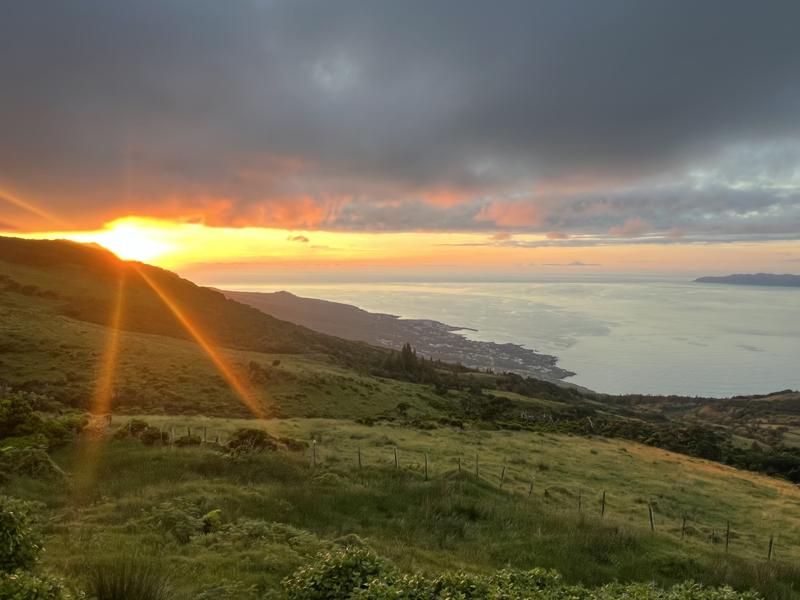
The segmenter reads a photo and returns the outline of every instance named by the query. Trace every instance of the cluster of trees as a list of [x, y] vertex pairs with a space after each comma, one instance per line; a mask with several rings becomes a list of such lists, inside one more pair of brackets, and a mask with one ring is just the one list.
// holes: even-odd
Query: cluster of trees
[[53, 409], [53, 403], [49, 398], [37, 394], [0, 387], [0, 441], [4, 447], [35, 447], [49, 449], [65, 444], [78, 432], [82, 429], [86, 422], [85, 415], [75, 412], [68, 412], [62, 415], [54, 415], [42, 416], [40, 411]]
[[391, 350], [386, 356], [379, 370], [378, 374], [389, 377], [419, 383], [426, 383], [440, 386], [442, 379], [438, 373], [445, 365], [439, 361], [418, 356], [416, 351], [409, 343], [405, 343], [400, 351]]

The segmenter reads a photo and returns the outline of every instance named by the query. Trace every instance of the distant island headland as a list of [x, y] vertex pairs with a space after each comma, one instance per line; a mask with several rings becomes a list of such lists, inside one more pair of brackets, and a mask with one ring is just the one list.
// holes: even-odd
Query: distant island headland
[[695, 282], [708, 283], [759, 286], [786, 287], [800, 287], [800, 275], [786, 274], [757, 273], [755, 274], [735, 274], [724, 276], [707, 276], [698, 278], [694, 280]]

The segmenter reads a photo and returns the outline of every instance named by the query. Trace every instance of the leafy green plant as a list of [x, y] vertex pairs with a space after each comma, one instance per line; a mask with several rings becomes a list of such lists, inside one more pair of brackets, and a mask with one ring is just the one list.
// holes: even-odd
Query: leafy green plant
[[375, 580], [393, 579], [395, 572], [394, 566], [367, 549], [359, 547], [346, 547], [322, 554], [316, 561], [298, 570], [283, 582], [287, 597], [291, 600], [326, 600], [350, 598], [357, 590], [366, 588]]
[[88, 592], [96, 600], [165, 600], [173, 597], [167, 574], [160, 568], [151, 563], [133, 559], [134, 560], [115, 561], [97, 565], [89, 571], [88, 580]]
[[5, 573], [0, 576], [0, 597], [4, 600], [70, 600], [74, 597], [66, 591], [59, 580], [35, 575], [27, 572]]
[[159, 531], [170, 533], [179, 543], [184, 544], [188, 543], [192, 536], [202, 533], [206, 526], [203, 517], [205, 513], [198, 503], [185, 499], [177, 498], [171, 501], [163, 502], [151, 509], [144, 519], [145, 524], [150, 526]]
[[0, 448], [0, 473], [8, 475], [22, 475], [35, 478], [57, 478], [65, 476], [63, 472], [43, 449], [34, 447], [11, 447]]
[[737, 592], [729, 587], [709, 588], [693, 582], [686, 582], [664, 590], [652, 584], [611, 584], [595, 589], [566, 584], [556, 571], [544, 569], [521, 570], [507, 569], [488, 574], [446, 573], [434, 578], [418, 575], [398, 575], [390, 565], [369, 551], [362, 548], [348, 547], [336, 552], [326, 554], [313, 564], [302, 568], [284, 582], [285, 591], [291, 600], [478, 600], [526, 600], [534, 598], [538, 600], [757, 600], [761, 597], [754, 592]]
[[34, 565], [41, 549], [38, 536], [34, 532], [31, 525], [30, 504], [0, 495], [0, 572], [10, 573], [20, 569], [29, 569]]

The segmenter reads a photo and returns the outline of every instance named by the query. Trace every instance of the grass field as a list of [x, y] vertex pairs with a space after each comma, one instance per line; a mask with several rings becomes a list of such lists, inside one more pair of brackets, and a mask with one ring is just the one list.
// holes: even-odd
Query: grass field
[[[374, 416], [395, 409], [400, 401], [410, 404], [413, 412], [435, 414], [430, 401], [441, 401], [429, 387], [370, 376], [337, 364], [324, 355], [271, 354], [230, 349], [218, 350], [248, 385], [267, 415], [279, 417], [301, 416], [348, 417]], [[1, 293], [0, 316], [4, 324], [0, 369], [4, 382], [15, 387], [40, 391], [77, 406], [87, 405], [100, 369], [108, 331], [106, 327], [65, 317], [45, 308], [52, 301]], [[114, 410], [130, 412], [160, 412], [170, 414], [204, 414], [230, 416], [252, 416], [200, 348], [192, 341], [124, 330], [119, 337], [119, 358], [116, 368]], [[259, 380], [254, 382], [248, 368], [252, 362], [260, 366]]]
[[[770, 597], [791, 598], [800, 585], [799, 548], [793, 545], [800, 522], [800, 492], [782, 482], [639, 445], [597, 439], [519, 432], [463, 431], [446, 427], [424, 432], [386, 425], [368, 426], [328, 419], [288, 419], [263, 422], [270, 433], [299, 440], [317, 439], [317, 468], [310, 467], [310, 451], [270, 452], [233, 461], [210, 447], [146, 447], [136, 441], [106, 440], [99, 455], [96, 487], [80, 492], [70, 478], [66, 486], [22, 478], [12, 481], [8, 493], [44, 504], [41, 514], [47, 526], [45, 566], [79, 579], [87, 566], [113, 557], [157, 555], [166, 563], [180, 589], [188, 595], [218, 585], [231, 585], [238, 597], [248, 598], [245, 589], [276, 590], [280, 579], [321, 550], [345, 542], [365, 543], [406, 570], [433, 572], [452, 569], [483, 571], [505, 566], [557, 568], [570, 581], [594, 585], [614, 580], [672, 583], [690, 578], [713, 584], [729, 583], [740, 588], [757, 587]], [[149, 423], [180, 434], [188, 426], [224, 441], [235, 428], [254, 421], [147, 416]], [[224, 528], [206, 536], [194, 528], [203, 514], [219, 508]], [[53, 458], [70, 474], [78, 468], [75, 447], [58, 451]], [[724, 529], [729, 518], [733, 529], [729, 554], [724, 553]], [[777, 535], [774, 560], [766, 562], [769, 534]], [[655, 510], [655, 534], [649, 531], [647, 503]], [[606, 517], [599, 517], [601, 491], [607, 492]], [[690, 517], [685, 540], [680, 535], [684, 510]], [[480, 453], [480, 478], [474, 478], [474, 453]], [[499, 485], [504, 460], [507, 471], [502, 491]], [[114, 418], [113, 428], [125, 427], [125, 418]], [[425, 452], [429, 461], [429, 481], [424, 478]], [[393, 468], [397, 446], [400, 469]], [[534, 493], [527, 496], [533, 476]], [[456, 468], [461, 456], [463, 473]]]

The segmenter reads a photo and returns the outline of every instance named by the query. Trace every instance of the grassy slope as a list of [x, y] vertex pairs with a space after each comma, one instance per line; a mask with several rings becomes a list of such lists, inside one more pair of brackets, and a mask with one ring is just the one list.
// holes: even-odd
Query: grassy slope
[[[61, 316], [47, 308], [56, 301], [0, 292], [0, 319], [4, 324], [4, 333], [0, 349], [0, 379], [13, 386], [48, 393], [79, 406], [87, 406], [100, 368], [108, 331], [106, 327]], [[415, 406], [419, 412], [432, 412], [429, 402], [436, 395], [428, 388], [398, 381], [377, 378], [346, 368], [324, 355], [271, 354], [223, 349], [222, 353], [237, 370], [240, 377], [248, 381], [248, 364], [254, 361], [263, 367], [265, 380], [250, 385], [269, 416], [299, 416], [350, 417], [371, 416], [394, 409], [401, 400]], [[116, 393], [114, 410], [126, 412], [161, 412], [169, 414], [203, 414], [247, 417], [249, 413], [197, 345], [187, 340], [134, 332], [122, 332], [115, 387]], [[279, 366], [271, 366], [276, 359], [281, 361]]]
[[[374, 349], [318, 334], [239, 308], [169, 274], [156, 272], [218, 343], [241, 377], [249, 381], [268, 414], [277, 417], [324, 417], [337, 420], [287, 419], [266, 422], [270, 430], [301, 439], [320, 438], [320, 456], [330, 477], [307, 470], [307, 457], [265, 456], [232, 465], [210, 449], [172, 450], [112, 442], [103, 454], [97, 493], [77, 505], [69, 487], [26, 480], [11, 481], [8, 492], [47, 503], [44, 515], [50, 519], [47, 564], [63, 572], [112, 552], [163, 553], [187, 591], [220, 580], [240, 579], [266, 588], [334, 538], [355, 532], [406, 568], [435, 569], [461, 567], [480, 570], [506, 565], [557, 567], [573, 580], [594, 584], [616, 578], [673, 581], [694, 577], [710, 583], [759, 584], [774, 597], [791, 597], [787, 585], [800, 586], [797, 571], [762, 564], [770, 534], [778, 535], [778, 558], [799, 560], [800, 519], [797, 488], [776, 480], [626, 442], [521, 432], [440, 429], [423, 431], [386, 424], [368, 428], [353, 424], [350, 419], [396, 412], [398, 402], [410, 403], [410, 415], [435, 416], [467, 392], [451, 390], [445, 399], [424, 386], [369, 376], [365, 365], [375, 358]], [[100, 365], [119, 262], [91, 266], [22, 264], [0, 249], [0, 273], [37, 290], [0, 290], [0, 383], [47, 392], [77, 405], [88, 405]], [[126, 330], [121, 336], [115, 403], [116, 413], [143, 413], [163, 426], [207, 426], [212, 437], [252, 421], [210, 418], [249, 416], [198, 346], [187, 338], [156, 298], [139, 283], [129, 288]], [[222, 508], [225, 520], [247, 517], [299, 527], [302, 543], [285, 535], [250, 547], [238, 541], [201, 539], [182, 546], [163, 533], [141, 525], [142, 512], [175, 497]], [[471, 470], [475, 451], [481, 453], [483, 483], [452, 478], [458, 455]], [[711, 544], [712, 531], [719, 537], [729, 518], [733, 527], [732, 557], [723, 560], [721, 544]], [[554, 411], [564, 403], [493, 392], [521, 403]], [[602, 527], [588, 514], [597, 512], [601, 490], [608, 492], [608, 514]], [[646, 532], [648, 500], [656, 509], [657, 535]], [[390, 466], [396, 444], [407, 473], [399, 477]], [[74, 467], [74, 449], [66, 449], [55, 457], [69, 471]], [[434, 481], [421, 482], [421, 464], [427, 450]], [[684, 512], [690, 517], [689, 538], [682, 542], [677, 534]], [[357, 447], [361, 445], [366, 468], [360, 475], [353, 472]], [[508, 470], [503, 493], [496, 488], [504, 460]], [[536, 478], [533, 500], [524, 500], [532, 475]], [[250, 378], [249, 363], [261, 365], [260, 378]], [[581, 493], [585, 516], [577, 515], [577, 493]], [[699, 418], [691, 409], [679, 416], [688, 420]]]
[[[73, 487], [17, 478], [8, 489], [14, 495], [46, 503], [40, 514], [48, 521], [45, 566], [69, 574], [85, 572], [85, 566], [113, 556], [157, 555], [188, 595], [221, 583], [239, 581], [264, 590], [337, 539], [355, 535], [405, 569], [433, 572], [448, 569], [486, 570], [504, 566], [557, 568], [571, 581], [591, 584], [613, 580], [654, 580], [666, 584], [691, 577], [712, 584], [728, 583], [745, 588], [758, 586], [770, 597], [790, 598], [800, 584], [800, 572], [790, 564], [800, 557], [799, 548], [790, 545], [800, 530], [800, 495], [796, 488], [771, 479], [629, 443], [522, 432], [466, 432], [447, 428], [425, 433], [392, 426], [364, 426], [341, 421], [295, 419], [266, 422], [268, 430], [304, 440], [313, 435], [320, 439], [318, 468], [309, 468], [308, 453], [270, 453], [232, 462], [211, 449], [146, 448], [137, 442], [108, 441], [100, 455], [97, 486], [89, 496], [74, 493]], [[220, 507], [225, 523], [256, 519], [272, 528], [269, 537], [251, 542], [231, 536], [198, 534], [187, 544], [178, 543], [166, 530], [144, 524], [148, 514], [169, 512], [163, 502], [196, 504], [200, 513]], [[222, 435], [243, 423], [227, 420], [150, 417], [161, 426], [190, 424]], [[726, 517], [734, 522], [730, 555], [709, 540], [710, 527], [722, 532]], [[70, 473], [77, 467], [74, 447], [56, 453], [55, 460]], [[679, 537], [681, 511], [690, 505], [693, 518], [686, 540]], [[764, 559], [769, 532], [779, 532], [775, 559], [768, 565]], [[656, 534], [648, 532], [646, 503], [649, 499], [656, 508]], [[477, 449], [481, 455], [481, 480], [466, 472]], [[600, 490], [608, 490], [606, 519], [597, 518]], [[503, 459], [507, 460], [507, 483], [502, 491], [496, 489]], [[430, 482], [423, 481], [425, 451], [430, 457]], [[393, 468], [393, 446], [400, 446], [400, 471]], [[531, 473], [537, 478], [532, 498], [526, 497]], [[583, 489], [583, 515], [577, 512], [577, 491]], [[457, 475], [456, 456], [464, 456], [464, 474]], [[357, 447], [361, 447], [364, 469], [356, 469]]]
[[[35, 241], [0, 237], [0, 273], [17, 286], [33, 286], [37, 289], [29, 294], [30, 298], [47, 294], [53, 296], [52, 311], [81, 320], [106, 325], [110, 322], [116, 303], [120, 280], [124, 285], [124, 309], [122, 328], [132, 331], [156, 334], [185, 339], [192, 339], [159, 296], [147, 283], [144, 276], [150, 279], [170, 297], [192, 323], [215, 345], [255, 351], [300, 353], [319, 352], [334, 356], [345, 362], [355, 365], [382, 357], [382, 352], [365, 344], [347, 341], [315, 332], [303, 327], [276, 319], [257, 310], [226, 298], [219, 292], [196, 285], [168, 271], [139, 263], [121, 261], [112, 254], [97, 247], [62, 241]], [[9, 284], [0, 282], [0, 290]]]

